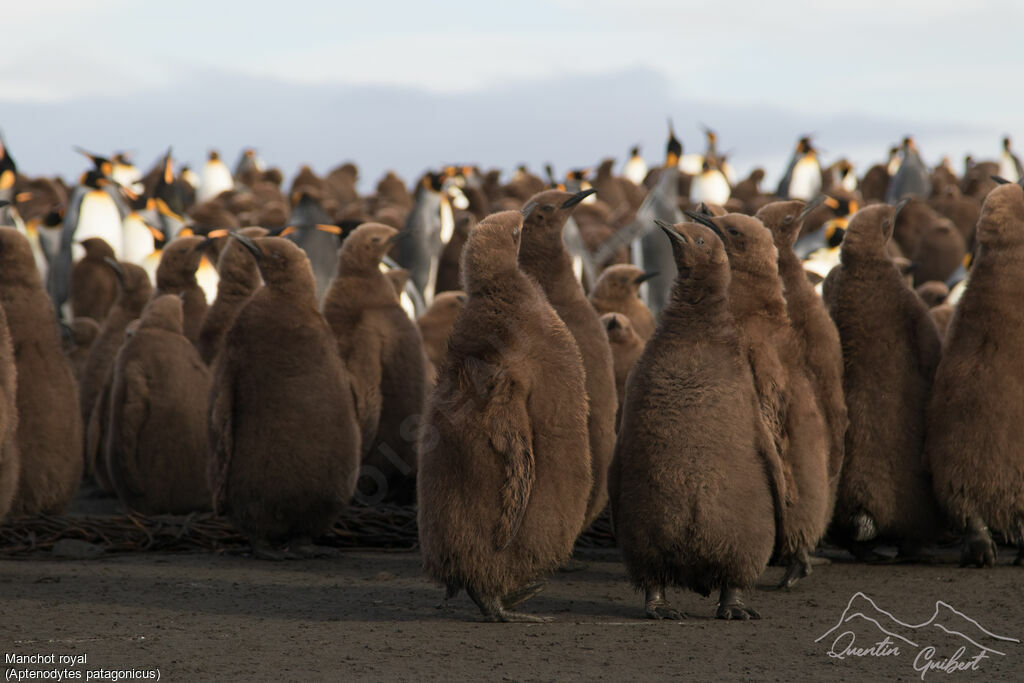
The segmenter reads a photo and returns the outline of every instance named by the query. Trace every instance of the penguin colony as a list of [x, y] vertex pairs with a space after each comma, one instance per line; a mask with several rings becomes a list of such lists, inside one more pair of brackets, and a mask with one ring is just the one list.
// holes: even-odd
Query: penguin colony
[[454, 164], [429, 171], [411, 189], [392, 172], [362, 196], [357, 167], [348, 162], [321, 176], [304, 166], [290, 184], [247, 148], [232, 171], [214, 150], [197, 173], [176, 166], [170, 149], [144, 174], [123, 155], [84, 154], [91, 164], [76, 184], [21, 175], [6, 143], [0, 146], [0, 522], [63, 513], [84, 484], [144, 515], [213, 511], [228, 518], [250, 539], [254, 556], [272, 559], [323, 555], [316, 542], [350, 505], [417, 504], [423, 570], [453, 598], [464, 590], [488, 621], [545, 621], [516, 609], [543, 589], [548, 574], [570, 565], [575, 539], [608, 509], [628, 574], [650, 619], [682, 619], [669, 597], [671, 587], [718, 595], [716, 617], [744, 620], [761, 616], [744, 599], [770, 562], [783, 566], [787, 589], [811, 573], [817, 546], [825, 540], [866, 561], [882, 559], [877, 548], [895, 544], [902, 560], [921, 560], [929, 543], [961, 539], [963, 565], [993, 566], [999, 542], [1018, 546], [1017, 564], [1024, 564], [1024, 478], [1021, 345], [1024, 334], [1024, 174], [1007, 136], [996, 161], [967, 160], [959, 176], [948, 161], [930, 169], [910, 136], [860, 177], [845, 159], [824, 168], [811, 136], [801, 137], [774, 193], [762, 191], [763, 168], [741, 179], [718, 149], [719, 134], [704, 126], [705, 152], [686, 154], [671, 125], [664, 163], [649, 166], [635, 146], [617, 176], [614, 159], [542, 179], [522, 166], [503, 182], [501, 171]]

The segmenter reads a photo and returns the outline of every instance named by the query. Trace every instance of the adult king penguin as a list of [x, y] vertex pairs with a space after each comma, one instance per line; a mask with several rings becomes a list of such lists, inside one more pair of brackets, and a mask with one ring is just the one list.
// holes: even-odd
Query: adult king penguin
[[822, 174], [816, 151], [812, 144], [809, 136], [803, 136], [798, 142], [795, 150], [783, 178], [780, 182], [777, 192], [779, 199], [801, 199], [808, 202], [814, 199], [820, 193], [822, 186]]

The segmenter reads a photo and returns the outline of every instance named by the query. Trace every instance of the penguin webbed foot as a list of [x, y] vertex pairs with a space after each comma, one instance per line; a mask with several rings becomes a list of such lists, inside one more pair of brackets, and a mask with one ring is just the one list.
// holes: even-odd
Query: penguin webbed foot
[[973, 565], [979, 568], [995, 566], [998, 553], [996, 545], [987, 527], [982, 522], [975, 520], [970, 523], [965, 539], [961, 556], [960, 566], [965, 567]]
[[761, 615], [755, 610], [744, 605], [741, 598], [741, 590], [728, 586], [724, 586], [721, 590], [719, 602], [716, 613], [716, 618], [726, 620], [756, 620], [761, 618]]
[[[466, 590], [470, 597], [480, 609], [486, 621], [506, 623], [549, 623], [554, 621], [554, 617], [545, 617], [514, 612], [505, 608], [502, 600], [495, 596], [483, 596], [467, 586]], [[513, 591], [510, 596], [517, 591]]]
[[502, 607], [507, 610], [512, 609], [542, 592], [546, 587], [546, 581], [539, 581], [522, 586], [518, 589], [511, 591], [501, 599]]
[[645, 591], [645, 615], [650, 619], [663, 620], [661, 619], [682, 620], [686, 618], [683, 613], [673, 608], [664, 596], [664, 587], [659, 588], [650, 588]]
[[791, 588], [800, 580], [810, 575], [812, 571], [811, 562], [808, 553], [806, 549], [799, 549], [790, 559], [786, 572], [777, 587], [779, 589], [787, 589]]

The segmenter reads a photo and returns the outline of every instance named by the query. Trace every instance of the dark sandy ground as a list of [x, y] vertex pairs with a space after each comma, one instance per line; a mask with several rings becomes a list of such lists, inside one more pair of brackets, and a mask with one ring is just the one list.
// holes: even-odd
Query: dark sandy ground
[[[990, 637], [944, 607], [937, 621], [975, 641], [977, 645], [931, 624], [917, 629], [897, 626], [859, 597], [852, 609], [918, 646], [898, 641], [899, 655], [833, 658], [828, 653], [839, 633], [851, 631], [858, 647], [869, 647], [885, 636], [865, 618], [856, 618], [818, 643], [814, 641], [838, 623], [855, 593], [862, 592], [906, 625], [927, 622], [941, 599], [993, 634], [1024, 640], [1024, 569], [1008, 566], [1015, 553], [1005, 548], [997, 569], [958, 569], [952, 548], [934, 565], [863, 565], [844, 560], [841, 553], [787, 593], [765, 590], [782, 572], [771, 567], [746, 602], [763, 613], [760, 622], [725, 622], [713, 619], [716, 600], [674, 590], [669, 596], [689, 617], [680, 623], [644, 620], [639, 599], [627, 583], [616, 550], [588, 550], [577, 556], [589, 565], [583, 571], [553, 576], [545, 593], [524, 605], [523, 611], [556, 617], [554, 624], [485, 624], [467, 597], [459, 596], [450, 610], [436, 609], [443, 592], [422, 577], [415, 552], [349, 551], [337, 558], [274, 563], [237, 555], [206, 553], [149, 553], [110, 555], [89, 561], [38, 558], [0, 561], [0, 650], [8, 654], [87, 655], [87, 664], [35, 666], [42, 669], [70, 669], [82, 674], [100, 669], [160, 672], [161, 680], [411, 680], [434, 679], [538, 680], [715, 679], [820, 680], [922, 680], [914, 664], [945, 659], [964, 645], [960, 660], [968, 664], [977, 652], [988, 652], [972, 671], [928, 671], [924, 680], [1024, 680], [1024, 645]], [[33, 667], [5, 662], [5, 677]]]

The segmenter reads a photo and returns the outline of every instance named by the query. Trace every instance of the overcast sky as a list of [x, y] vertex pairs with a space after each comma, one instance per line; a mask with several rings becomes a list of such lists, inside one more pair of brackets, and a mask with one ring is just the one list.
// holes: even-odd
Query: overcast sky
[[[210, 71], [305, 85], [353, 84], [409, 87], [449, 94], [501, 88], [503, 84], [574, 75], [597, 75], [639, 69], [662, 75], [677, 98], [757, 108], [768, 107], [807, 114], [864, 116], [991, 129], [993, 155], [1000, 134], [1016, 131], [1024, 137], [1023, 36], [1024, 2], [1009, 0], [858, 0], [846, 3], [775, 0], [768, 2], [663, 2], [656, 0], [520, 0], [514, 3], [287, 0], [139, 2], [135, 0], [19, 0], [3, 3], [4, 50], [0, 51], [0, 124], [3, 128], [3, 102], [52, 103], [99, 95], [160, 94], [169, 110], [184, 104], [167, 93]], [[662, 119], [666, 112], [643, 112], [643, 102], [636, 102], [638, 113]]]

